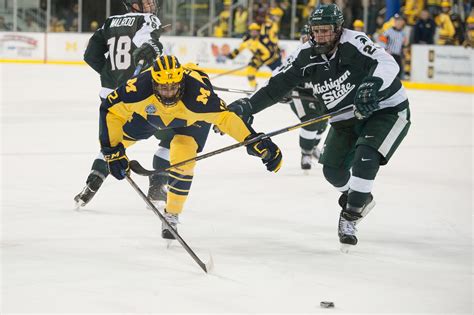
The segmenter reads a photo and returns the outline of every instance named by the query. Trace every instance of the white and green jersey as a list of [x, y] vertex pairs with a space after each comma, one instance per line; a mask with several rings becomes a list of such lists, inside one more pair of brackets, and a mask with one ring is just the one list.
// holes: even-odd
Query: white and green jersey
[[87, 48], [84, 55], [84, 60], [96, 71], [100, 74], [102, 89], [100, 96], [104, 98], [114, 89], [126, 82], [133, 74], [135, 67], [132, 57], [133, 50], [147, 42], [159, 42], [160, 30], [161, 21], [155, 15], [148, 13], [128, 13], [123, 15], [117, 15], [107, 18], [103, 26], [95, 32], [89, 41]]
[[[273, 74], [272, 78], [249, 99], [252, 105], [252, 113], [256, 113], [274, 104], [297, 86], [311, 87], [313, 95], [323, 104], [327, 112], [333, 112], [352, 106], [357, 88], [367, 76], [373, 76], [381, 78], [383, 82], [381, 89], [386, 96], [379, 104], [381, 109], [389, 107], [394, 107], [403, 103], [407, 100], [407, 95], [397, 75], [399, 71], [399, 67], [395, 60], [383, 49], [372, 42], [365, 33], [344, 29], [336, 50], [329, 58], [325, 55], [315, 54], [309, 42], [301, 45], [293, 55], [293, 61], [288, 63]], [[331, 122], [352, 119], [355, 115], [350, 111], [349, 113], [335, 117]], [[384, 90], [389, 91], [386, 95]]]

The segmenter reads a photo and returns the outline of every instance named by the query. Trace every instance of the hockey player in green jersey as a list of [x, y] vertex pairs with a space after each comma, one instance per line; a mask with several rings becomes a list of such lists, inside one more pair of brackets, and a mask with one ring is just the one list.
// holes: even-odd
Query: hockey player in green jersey
[[[155, 0], [127, 0], [123, 2], [129, 13], [109, 17], [101, 28], [96, 31], [90, 39], [84, 55], [84, 59], [88, 65], [100, 74], [102, 89], [100, 93], [101, 100], [105, 99], [110, 92], [130, 79], [139, 61], [143, 60], [146, 67], [151, 65], [157, 55], [161, 54], [163, 47], [159, 40], [161, 23], [156, 15], [159, 7]], [[77, 207], [85, 206], [93, 197], [109, 173], [104, 157], [100, 154], [94, 161], [89, 175], [86, 180], [86, 185], [80, 193], [74, 197]], [[153, 164], [155, 168], [161, 168], [169, 166], [169, 144], [173, 135], [172, 131], [158, 132], [156, 136], [162, 141], [154, 156]], [[166, 201], [166, 186], [167, 176], [150, 176], [149, 197], [155, 201]]]
[[379, 166], [387, 164], [407, 133], [410, 125], [410, 113], [407, 95], [397, 75], [399, 68], [393, 57], [377, 46], [363, 33], [343, 28], [343, 16], [336, 4], [320, 5], [313, 11], [309, 19], [311, 30], [311, 38], [309, 42], [300, 46], [294, 61], [273, 75], [266, 85], [260, 89], [249, 99], [240, 99], [229, 105], [230, 109], [243, 116], [256, 113], [276, 103], [290, 91], [300, 84], [310, 82], [313, 86], [313, 94], [324, 104], [326, 112], [331, 113], [347, 108], [354, 108], [353, 112], [333, 116], [330, 121], [331, 126], [319, 161], [322, 165], [325, 179], [342, 193], [339, 202], [341, 209], [338, 228], [339, 241], [344, 245], [357, 245], [356, 225], [375, 205], [371, 192]]
[[[238, 116], [233, 112], [228, 111], [224, 102], [215, 93], [207, 75], [195, 66], [181, 66], [175, 56], [162, 55], [156, 59], [152, 67], [135, 78], [131, 79], [107, 96], [100, 108], [100, 138], [101, 149], [112, 175], [120, 180], [125, 178], [129, 165], [125, 149], [136, 141], [150, 137], [159, 129], [173, 128], [175, 132], [170, 148], [170, 160], [172, 164], [194, 158], [203, 149], [209, 132], [209, 128], [202, 128], [202, 123], [215, 124], [221, 130], [240, 142], [251, 139], [259, 135]], [[174, 228], [178, 222], [178, 216], [181, 212], [190, 190], [194, 174], [195, 162], [170, 169], [168, 184], [168, 196], [164, 216]], [[278, 147], [268, 137], [246, 146], [248, 154], [259, 157], [269, 171], [277, 172], [281, 166], [282, 155]], [[163, 224], [162, 237], [168, 239], [175, 238]]]

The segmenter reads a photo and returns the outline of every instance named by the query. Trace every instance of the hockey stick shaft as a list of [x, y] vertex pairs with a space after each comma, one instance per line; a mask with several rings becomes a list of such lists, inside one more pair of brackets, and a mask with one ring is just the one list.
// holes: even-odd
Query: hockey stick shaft
[[[234, 93], [238, 93], [250, 95], [256, 92], [255, 91], [238, 89], [232, 88], [226, 88], [215, 86], [213, 86], [213, 90], [218, 91]], [[315, 97], [308, 96], [304, 95], [295, 95], [293, 94], [288, 97], [288, 101], [285, 101], [281, 100], [280, 102], [284, 103], [288, 103], [291, 99], [299, 99], [309, 101], [316, 101]]]
[[249, 66], [247, 65], [243, 65], [245, 66], [242, 66], [238, 68], [227, 71], [216, 75], [209, 79], [211, 79], [212, 80], [222, 76], [228, 75], [241, 70], [242, 70]]
[[137, 76], [141, 71], [144, 65], [144, 61], [143, 59], [139, 61], [137, 66], [133, 74], [133, 77]]
[[130, 167], [132, 171], [140, 175], [147, 176], [155, 174], [161, 174], [170, 170], [171, 169], [185, 165], [194, 162], [208, 158], [212, 156], [216, 155], [244, 146], [257, 142], [265, 138], [269, 138], [290, 131], [303, 127], [335, 117], [341, 115], [348, 113], [353, 111], [353, 107], [349, 107], [339, 111], [319, 116], [300, 123], [271, 132], [265, 134], [261, 134], [254, 138], [241, 142], [195, 157], [172, 165], [165, 169], [157, 170], [148, 170], [141, 166], [139, 162], [135, 160], [130, 161]]
[[203, 271], [207, 273], [208, 272], [206, 264], [201, 260], [187, 244], [178, 233], [167, 221], [164, 217], [145, 194], [143, 192], [139, 187], [132, 179], [128, 173], [126, 179], [134, 189], [159, 218], [166, 226], [171, 233], [175, 238], [182, 246], [199, 266], [200, 266]]

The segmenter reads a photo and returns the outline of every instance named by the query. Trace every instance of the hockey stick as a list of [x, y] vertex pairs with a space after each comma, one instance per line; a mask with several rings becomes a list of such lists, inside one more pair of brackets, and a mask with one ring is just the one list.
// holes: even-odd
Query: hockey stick
[[158, 217], [176, 239], [188, 253], [193, 259], [201, 268], [204, 272], [208, 273], [208, 272], [212, 267], [212, 258], [209, 264], [205, 264], [194, 252], [187, 244], [178, 233], [167, 221], [164, 217], [154, 205], [147, 197], [139, 187], [132, 179], [128, 173], [126, 179], [134, 189]]
[[[218, 87], [213, 85], [213, 90], [225, 92], [236, 93], [240, 93], [250, 95], [256, 92], [255, 91], [238, 89], [232, 88], [228, 88]], [[287, 103], [291, 101], [291, 99], [298, 99], [310, 101], [315, 101], [315, 97], [308, 96], [304, 95], [295, 95], [292, 94], [279, 101], [279, 102], [283, 103]]]
[[141, 71], [144, 65], [144, 60], [142, 59], [143, 60], [139, 60], [138, 64], [134, 72], [132, 77], [134, 77], [138, 75]]
[[348, 113], [353, 111], [353, 107], [349, 107], [339, 111], [319, 116], [297, 124], [292, 126], [287, 127], [271, 132], [265, 134], [261, 134], [257, 137], [222, 148], [190, 159], [179, 162], [168, 167], [164, 169], [158, 170], [148, 170], [141, 166], [139, 162], [135, 160], [131, 160], [129, 164], [132, 171], [139, 175], [145, 176], [149, 176], [155, 174], [162, 174], [174, 168], [178, 167], [213, 156], [228, 151], [257, 142], [263, 139], [268, 138], [309, 125], [322, 121], [344, 114]]
[[240, 70], [242, 70], [249, 66], [247, 65], [243, 65], [245, 66], [242, 66], [238, 68], [227, 71], [216, 75], [209, 79], [211, 80], [215, 79], [219, 77], [231, 74]]

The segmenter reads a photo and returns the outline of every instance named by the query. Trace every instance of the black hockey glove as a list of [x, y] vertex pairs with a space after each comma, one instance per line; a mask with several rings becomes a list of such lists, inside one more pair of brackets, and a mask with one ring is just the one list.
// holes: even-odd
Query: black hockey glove
[[235, 113], [236, 114], [249, 126], [251, 126], [253, 122], [252, 109], [252, 105], [250, 102], [249, 98], [241, 98], [229, 104], [227, 107], [228, 110]]
[[233, 59], [239, 54], [239, 50], [238, 49], [234, 49], [231, 53], [227, 54], [226, 57], [231, 60]]
[[126, 155], [124, 146], [120, 142], [120, 144], [114, 147], [103, 147], [101, 150], [107, 163], [108, 163], [109, 170], [112, 175], [119, 180], [125, 179], [126, 174], [129, 170], [129, 161]]
[[354, 113], [357, 119], [364, 119], [368, 117], [375, 111], [381, 107], [379, 107], [380, 95], [379, 90], [383, 83], [383, 80], [377, 77], [366, 77], [358, 88], [354, 100], [355, 109]]
[[[265, 138], [253, 143], [246, 146], [248, 154], [255, 156], [260, 157], [265, 165], [268, 171], [277, 172], [281, 168], [282, 160], [282, 154], [280, 150], [276, 144], [272, 142], [270, 138]], [[249, 140], [257, 137], [263, 133], [256, 133], [248, 136], [245, 140]]]
[[158, 41], [154, 41], [152, 40], [147, 42], [146, 42], [136, 49], [133, 53], [133, 60], [135, 65], [138, 65], [139, 60], [144, 60], [146, 65], [151, 65], [158, 55], [161, 55], [163, 49], [163, 45]]

